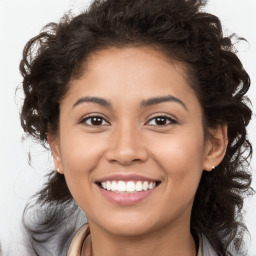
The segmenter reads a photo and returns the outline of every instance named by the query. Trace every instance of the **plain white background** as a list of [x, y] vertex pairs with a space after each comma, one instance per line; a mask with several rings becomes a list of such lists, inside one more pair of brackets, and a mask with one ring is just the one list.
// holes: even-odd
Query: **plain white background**
[[[2, 247], [4, 256], [23, 256], [27, 255], [22, 239], [21, 224], [22, 211], [31, 196], [39, 189], [43, 182], [43, 177], [52, 166], [50, 154], [44, 149], [29, 140], [22, 142], [23, 132], [19, 123], [19, 109], [22, 94], [18, 91], [15, 98], [15, 90], [22, 80], [18, 69], [23, 47], [28, 40], [39, 32], [42, 27], [49, 22], [59, 20], [64, 13], [71, 9], [76, 13], [86, 8], [89, 1], [73, 0], [0, 0], [0, 243]], [[247, 39], [248, 43], [241, 43], [237, 45], [239, 56], [251, 77], [252, 87], [248, 93], [254, 106], [254, 114], [256, 110], [256, 0], [210, 0], [206, 10], [220, 17], [224, 27], [224, 34], [230, 34], [234, 32]], [[251, 242], [247, 239], [247, 243], [250, 249], [248, 255], [256, 256], [256, 195], [254, 197], [246, 201], [244, 209], [246, 211], [245, 219], [251, 234]], [[249, 128], [249, 136], [253, 144], [254, 149], [256, 149], [256, 121], [254, 116]], [[27, 154], [31, 151], [32, 167], [27, 163]], [[254, 154], [252, 161], [252, 168], [256, 169], [256, 158]], [[254, 170], [253, 186], [256, 190], [256, 174]]]

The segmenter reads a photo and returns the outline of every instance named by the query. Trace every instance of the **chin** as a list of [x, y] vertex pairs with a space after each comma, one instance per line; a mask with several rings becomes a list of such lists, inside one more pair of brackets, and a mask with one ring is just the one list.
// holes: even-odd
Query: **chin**
[[111, 218], [110, 222], [109, 219], [104, 218], [104, 222], [101, 221], [101, 228], [105, 229], [105, 231], [106, 231], [113, 234], [113, 235], [124, 236], [142, 236], [149, 233], [155, 229], [156, 229], [158, 225], [162, 226], [161, 225], [160, 223], [154, 223], [154, 217], [153, 220], [150, 218], [145, 219], [146, 214], [142, 214], [144, 215], [139, 217], [137, 213], [136, 217], [131, 214], [130, 215], [128, 214], [127, 216], [123, 215], [120, 217], [116, 216]]
[[142, 236], [146, 234], [148, 234], [151, 229], [147, 226], [138, 225], [133, 223], [134, 224], [129, 223], [128, 225], [128, 223], [124, 225], [117, 225], [117, 224], [112, 227], [108, 231], [114, 235], [124, 237], [135, 237]]

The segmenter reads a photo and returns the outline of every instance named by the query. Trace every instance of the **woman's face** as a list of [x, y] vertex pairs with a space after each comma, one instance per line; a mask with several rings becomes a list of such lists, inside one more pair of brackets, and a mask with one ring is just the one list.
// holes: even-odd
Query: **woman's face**
[[198, 100], [194, 92], [189, 86], [184, 69], [179, 65], [172, 64], [159, 52], [149, 47], [132, 47], [128, 48], [113, 48], [99, 51], [91, 55], [86, 64], [84, 73], [79, 79], [71, 81], [70, 88], [66, 96], [62, 101], [60, 107], [60, 120], [59, 133], [57, 139], [50, 143], [55, 157], [55, 164], [64, 174], [71, 193], [77, 203], [86, 214], [90, 226], [113, 234], [124, 235], [140, 235], [159, 230], [169, 228], [185, 226], [189, 228], [191, 210], [194, 198], [203, 169], [210, 170], [212, 164], [209, 159], [210, 145], [205, 139], [202, 122], [202, 111]]

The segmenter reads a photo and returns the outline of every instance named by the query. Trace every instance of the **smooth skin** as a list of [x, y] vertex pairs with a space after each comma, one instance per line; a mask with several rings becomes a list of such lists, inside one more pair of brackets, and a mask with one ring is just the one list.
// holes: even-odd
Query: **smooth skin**
[[[64, 174], [71, 193], [77, 203], [86, 214], [91, 231], [90, 240], [93, 256], [146, 256], [150, 255], [165, 256], [196, 256], [196, 250], [194, 240], [190, 232], [190, 217], [194, 198], [203, 170], [211, 171], [213, 166], [218, 165], [224, 156], [227, 144], [227, 129], [225, 125], [210, 131], [214, 139], [204, 133], [201, 106], [195, 93], [188, 83], [185, 67], [169, 60], [160, 52], [150, 47], [109, 48], [95, 52], [87, 59], [83, 75], [78, 79], [70, 81], [70, 89], [60, 104], [59, 130], [57, 135], [49, 135], [48, 140], [52, 150], [56, 169]], [[137, 174], [161, 181], [150, 196], [135, 204], [129, 205], [122, 205], [111, 202], [102, 195], [96, 181], [112, 174]]]

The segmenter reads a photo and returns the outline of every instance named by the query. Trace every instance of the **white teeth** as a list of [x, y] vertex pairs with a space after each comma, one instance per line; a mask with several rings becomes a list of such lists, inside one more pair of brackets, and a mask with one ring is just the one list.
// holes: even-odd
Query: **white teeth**
[[152, 182], [144, 181], [145, 182], [137, 181], [126, 181], [128, 182], [122, 181], [104, 181], [106, 182], [101, 182], [101, 187], [109, 191], [118, 192], [116, 193], [125, 192], [132, 193], [136, 192], [145, 191], [152, 189], [156, 186], [156, 182]]
[[[116, 190], [120, 192], [124, 192], [126, 189], [126, 185], [124, 181], [119, 181], [117, 185], [117, 189]], [[111, 189], [112, 191], [114, 190], [112, 189]]]
[[139, 191], [137, 192], [142, 191], [142, 182], [140, 181], [136, 183], [136, 191]]
[[106, 184], [106, 188], [107, 190], [111, 190], [112, 186], [111, 182], [109, 181], [107, 181]]
[[111, 190], [116, 191], [118, 187], [117, 183], [114, 181], [113, 181], [111, 186]]
[[149, 182], [145, 181], [142, 186], [142, 188], [145, 192], [148, 188], [148, 183]]
[[135, 191], [135, 187], [136, 187], [135, 183], [131, 181], [129, 181], [128, 183], [127, 181], [126, 187], [126, 191], [129, 192], [134, 192]]
[[105, 190], [107, 188], [106, 183], [106, 182], [102, 182], [101, 185]]

